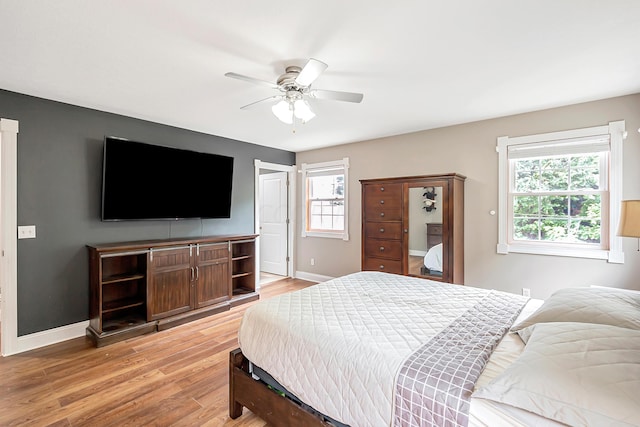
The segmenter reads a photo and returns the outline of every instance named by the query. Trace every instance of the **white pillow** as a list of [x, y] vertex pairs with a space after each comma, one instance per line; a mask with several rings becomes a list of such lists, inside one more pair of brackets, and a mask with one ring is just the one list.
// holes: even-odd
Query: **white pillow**
[[[540, 308], [529, 317], [512, 327], [510, 331], [515, 332], [537, 323], [556, 322], [578, 322], [604, 324], [640, 330], [640, 292], [625, 292], [611, 288], [567, 288], [557, 291], [546, 300]], [[520, 334], [525, 341], [526, 334]]]
[[573, 426], [640, 426], [640, 331], [608, 325], [570, 322], [533, 324], [530, 338], [521, 356], [500, 375], [485, 386], [481, 387], [473, 394], [474, 398], [488, 399], [529, 411], [550, 419]]

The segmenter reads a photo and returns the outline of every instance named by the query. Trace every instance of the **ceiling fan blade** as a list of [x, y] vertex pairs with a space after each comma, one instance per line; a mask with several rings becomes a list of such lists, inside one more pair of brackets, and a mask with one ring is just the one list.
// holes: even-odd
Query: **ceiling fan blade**
[[320, 61], [313, 58], [310, 58], [299, 74], [295, 80], [296, 84], [303, 87], [307, 87], [311, 85], [324, 71], [328, 66], [326, 63]]
[[280, 95], [276, 95], [263, 99], [259, 100], [241, 107], [239, 108], [242, 109], [246, 109], [251, 108], [257, 105], [257, 104], [261, 104], [261, 103], [277, 99], [280, 99], [284, 96]]
[[274, 89], [279, 89], [279, 87], [274, 83], [239, 74], [233, 72], [229, 72], [224, 75], [231, 78], [232, 78], [241, 80], [256, 84], [262, 85]]
[[357, 93], [336, 91], [317, 89], [309, 91], [309, 96], [313, 98], [320, 99], [342, 101], [348, 102], [359, 103], [363, 100], [363, 94]]

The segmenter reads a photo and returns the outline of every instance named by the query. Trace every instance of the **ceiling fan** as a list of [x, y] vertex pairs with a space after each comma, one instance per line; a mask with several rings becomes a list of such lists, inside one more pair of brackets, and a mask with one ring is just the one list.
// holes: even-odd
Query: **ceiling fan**
[[284, 123], [293, 124], [294, 117], [305, 123], [312, 119], [315, 115], [306, 98], [311, 98], [359, 103], [363, 100], [363, 94], [357, 93], [316, 89], [312, 89], [312, 85], [327, 67], [325, 62], [310, 58], [304, 67], [294, 66], [286, 66], [284, 74], [280, 75], [275, 83], [231, 72], [226, 73], [225, 76], [269, 87], [277, 90], [281, 93], [246, 105], [240, 109], [246, 109], [265, 102], [280, 100], [271, 108], [274, 115]]

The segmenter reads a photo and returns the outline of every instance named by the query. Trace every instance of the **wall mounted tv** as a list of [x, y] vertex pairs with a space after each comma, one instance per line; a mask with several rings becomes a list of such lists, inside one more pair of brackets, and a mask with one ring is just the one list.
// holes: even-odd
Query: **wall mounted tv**
[[102, 221], [204, 218], [230, 218], [233, 174], [233, 158], [215, 154], [204, 153], [143, 143], [107, 136], [104, 142], [102, 197]]

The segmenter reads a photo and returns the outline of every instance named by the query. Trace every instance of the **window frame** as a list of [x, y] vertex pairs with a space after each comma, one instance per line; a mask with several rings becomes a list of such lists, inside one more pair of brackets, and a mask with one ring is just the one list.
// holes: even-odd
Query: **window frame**
[[[622, 197], [622, 142], [626, 135], [624, 121], [615, 121], [607, 125], [556, 132], [515, 137], [504, 136], [497, 138], [497, 150], [499, 159], [499, 176], [498, 239], [497, 254], [520, 253], [575, 257], [595, 259], [605, 259], [612, 263], [623, 263], [622, 240], [615, 233], [619, 218], [620, 204]], [[512, 241], [511, 237], [513, 230], [513, 216], [511, 198], [511, 184], [513, 177], [508, 153], [509, 148], [525, 144], [546, 143], [551, 147], [567, 140], [579, 138], [594, 138], [608, 136], [609, 141], [608, 162], [608, 170], [602, 171], [609, 174], [608, 189], [604, 189], [605, 196], [602, 201], [602, 239], [599, 247], [576, 243]]]
[[[302, 237], [319, 237], [341, 239], [347, 241], [349, 240], [348, 223], [349, 223], [348, 210], [348, 194], [349, 196], [348, 182], [349, 158], [346, 157], [340, 160], [309, 164], [305, 163], [301, 165], [302, 182], [304, 210], [304, 214], [302, 232]], [[309, 219], [310, 217], [310, 205], [308, 179], [316, 174], [334, 170], [344, 175], [344, 193], [343, 197], [344, 203], [344, 230], [324, 230], [310, 229]]]

